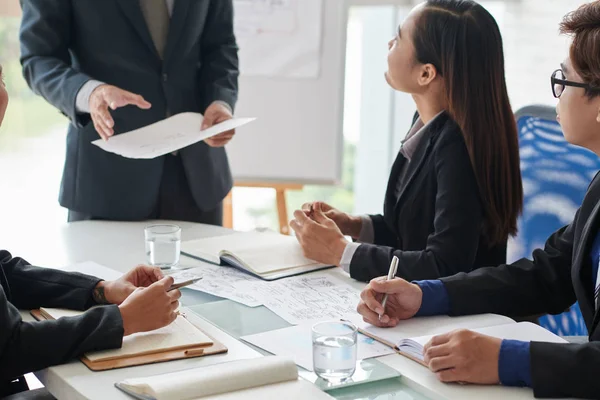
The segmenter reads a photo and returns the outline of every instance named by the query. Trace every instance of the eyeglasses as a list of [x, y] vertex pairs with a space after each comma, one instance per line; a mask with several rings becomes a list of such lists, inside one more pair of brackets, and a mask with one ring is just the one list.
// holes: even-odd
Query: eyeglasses
[[559, 98], [562, 94], [567, 86], [583, 88], [587, 89], [591, 89], [590, 85], [583, 83], [570, 81], [566, 80], [563, 71], [560, 69], [554, 71], [551, 77], [551, 85], [553, 94], [555, 98]]

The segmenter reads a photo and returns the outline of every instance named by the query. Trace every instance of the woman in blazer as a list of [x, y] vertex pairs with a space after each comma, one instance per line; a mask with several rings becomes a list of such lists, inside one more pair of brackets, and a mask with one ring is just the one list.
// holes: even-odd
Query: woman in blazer
[[[356, 279], [366, 281], [387, 273], [393, 256], [399, 257], [398, 276], [411, 280], [436, 278], [505, 262], [507, 238], [517, 232], [517, 218], [522, 208], [522, 194], [516, 125], [508, 97], [504, 75], [504, 60], [501, 35], [494, 19], [483, 7], [471, 0], [430, 0], [415, 8], [400, 27], [397, 35], [389, 44], [387, 81], [393, 89], [412, 94], [418, 113], [392, 168], [385, 198], [383, 215], [350, 216], [320, 202], [305, 205], [295, 213], [291, 224], [307, 257], [323, 263], [340, 266]], [[352, 237], [356, 242], [349, 244], [344, 235]]]
[[[532, 257], [494, 268], [483, 268], [468, 274], [460, 274], [440, 280], [423, 281], [412, 284], [400, 279], [384, 282], [373, 280], [362, 293], [358, 311], [367, 322], [383, 327], [392, 327], [413, 316], [448, 314], [452, 316], [489, 313], [517, 316], [562, 312], [578, 300], [589, 335], [589, 343], [575, 344], [503, 340], [474, 332], [459, 330], [434, 337], [425, 347], [424, 360], [441, 381], [532, 387], [535, 398], [600, 398], [600, 284], [600, 174], [596, 174], [590, 185], [584, 199], [572, 222], [549, 237], [544, 247], [534, 251]], [[551, 81], [554, 96], [558, 98], [557, 114], [566, 140], [572, 144], [586, 148], [600, 157], [600, 0], [585, 4], [566, 16], [561, 25], [561, 32], [572, 36], [570, 55], [552, 75]], [[380, 319], [377, 312], [383, 310], [380, 302], [383, 293], [389, 294], [385, 314]]]

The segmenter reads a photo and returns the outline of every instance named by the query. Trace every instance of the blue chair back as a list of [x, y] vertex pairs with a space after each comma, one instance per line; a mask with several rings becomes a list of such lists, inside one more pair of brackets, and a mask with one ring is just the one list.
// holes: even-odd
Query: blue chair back
[[[516, 113], [519, 135], [521, 165], [524, 193], [524, 210], [519, 222], [519, 235], [509, 243], [508, 262], [523, 258], [530, 258], [535, 248], [543, 248], [546, 239], [555, 231], [571, 222], [578, 208], [582, 202], [589, 183], [600, 168], [600, 159], [593, 153], [585, 149], [569, 144], [563, 137], [560, 125], [556, 121], [556, 113], [553, 108], [544, 106], [532, 106], [521, 109]], [[558, 335], [569, 336], [587, 335], [587, 330], [577, 303], [564, 313], [556, 316], [547, 315], [540, 318], [540, 325]]]

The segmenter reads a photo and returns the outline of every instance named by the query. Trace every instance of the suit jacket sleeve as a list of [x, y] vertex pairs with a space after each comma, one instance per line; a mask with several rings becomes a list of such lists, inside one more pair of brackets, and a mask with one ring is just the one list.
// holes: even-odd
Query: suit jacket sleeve
[[581, 345], [531, 342], [530, 352], [532, 383], [535, 397], [542, 398], [560, 398], [571, 397], [593, 399], [597, 399], [600, 392], [600, 381], [597, 373], [600, 369], [600, 342], [593, 342]]
[[238, 58], [238, 48], [234, 32], [233, 0], [211, 0], [205, 28], [202, 34], [201, 52], [200, 56], [201, 62], [199, 77], [199, 89], [203, 99], [203, 107], [205, 108], [215, 101], [224, 101], [230, 105], [233, 111], [237, 102], [238, 90], [239, 63]]
[[[494, 313], [519, 317], [546, 313], [557, 314], [562, 312], [574, 303], [576, 299], [571, 278], [571, 269], [575, 222], [554, 233], [548, 240], [543, 250], [538, 249], [533, 252], [533, 260], [522, 259], [512, 264], [491, 268], [482, 268], [467, 274], [460, 274], [442, 279], [449, 295], [451, 315]], [[578, 210], [574, 221], [578, 219]]]
[[89, 121], [89, 115], [78, 115], [76, 111], [76, 100], [77, 94], [83, 85], [92, 78], [74, 68], [69, 50], [71, 43], [72, 15], [71, 0], [21, 0], [23, 12], [20, 34], [21, 50], [21, 62], [24, 76], [31, 89], [37, 94], [43, 97], [80, 127]]
[[373, 224], [374, 234], [374, 244], [381, 246], [391, 246], [389, 247], [397, 246], [398, 242], [398, 237], [390, 228], [382, 215], [369, 215]]
[[407, 280], [421, 280], [434, 279], [455, 274], [459, 272], [471, 270], [477, 253], [477, 249], [483, 218], [483, 212], [471, 164], [464, 142], [455, 140], [440, 145], [433, 155], [435, 162], [435, 170], [438, 187], [435, 202], [434, 231], [428, 236], [425, 249], [417, 251], [402, 251], [388, 246], [362, 244], [355, 253], [350, 268], [351, 277], [365, 281], [377, 276], [387, 275], [392, 257], [396, 255], [399, 259], [398, 271], [397, 275]]
[[55, 321], [23, 322], [17, 308], [60, 307], [83, 310], [92, 305], [92, 291], [99, 279], [79, 274], [74, 274], [48, 269], [32, 267], [20, 258], [12, 258], [8, 252], [0, 251], [0, 328], [0, 382], [11, 380], [25, 373], [63, 363], [88, 351], [116, 348], [121, 347], [123, 335], [123, 325], [118, 306], [110, 306], [95, 308], [78, 317], [66, 318]]

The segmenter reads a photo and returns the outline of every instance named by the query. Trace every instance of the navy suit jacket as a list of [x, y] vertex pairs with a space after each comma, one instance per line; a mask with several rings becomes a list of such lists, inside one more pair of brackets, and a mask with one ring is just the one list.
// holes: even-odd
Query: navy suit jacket
[[[233, 0], [176, 0], [163, 61], [158, 55], [145, 22], [138, 0], [22, 0], [23, 17], [20, 35], [23, 73], [31, 88], [71, 119], [68, 133], [66, 159], [60, 193], [61, 206], [101, 218], [124, 220], [144, 219], [151, 214], [156, 204], [162, 173], [164, 157], [148, 160], [127, 159], [101, 150], [90, 143], [99, 138], [88, 114], [77, 114], [75, 104], [78, 91], [89, 79], [96, 79], [141, 95], [153, 105], [149, 111], [130, 106], [113, 111], [116, 134], [136, 129], [163, 119], [169, 114], [185, 112], [203, 112], [213, 101], [222, 100], [234, 107], [237, 99], [238, 83], [238, 50], [233, 30]], [[183, 164], [193, 197], [201, 210], [213, 210], [233, 186], [225, 149], [211, 148], [202, 142], [180, 150]]]

